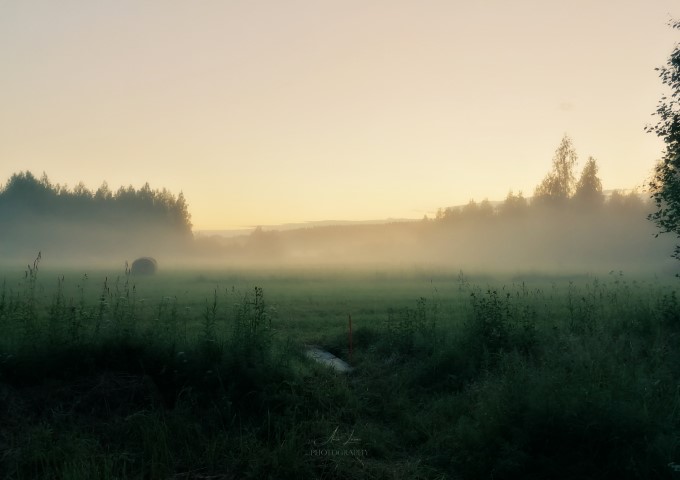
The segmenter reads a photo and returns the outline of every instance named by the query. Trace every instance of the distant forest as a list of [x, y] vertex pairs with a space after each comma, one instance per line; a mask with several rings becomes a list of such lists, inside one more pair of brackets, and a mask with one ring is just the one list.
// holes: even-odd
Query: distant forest
[[182, 193], [176, 196], [165, 189], [153, 191], [147, 182], [139, 191], [130, 186], [112, 192], [105, 183], [95, 191], [88, 190], [82, 183], [71, 189], [51, 183], [45, 174], [39, 179], [29, 172], [14, 174], [0, 190], [0, 262], [29, 261], [40, 251], [49, 259], [89, 264], [98, 260], [117, 265], [138, 256], [156, 256], [164, 266], [170, 263], [188, 266], [310, 265], [363, 266], [380, 265], [392, 267], [421, 265], [471, 270], [603, 272], [610, 270], [676, 271], [678, 263], [671, 259], [676, 239], [665, 234], [658, 238], [658, 230], [648, 218], [654, 207], [652, 200], [635, 191], [603, 193], [595, 158], [588, 158], [578, 178], [575, 172], [577, 157], [570, 138], [565, 136], [555, 152], [551, 169], [529, 197], [511, 191], [502, 202], [472, 201], [463, 206], [440, 208], [432, 218], [392, 223], [310, 227], [284, 231], [256, 228], [252, 233], [238, 237], [194, 236], [187, 203]]
[[217, 236], [196, 238], [197, 251], [215, 258], [228, 258], [231, 262], [279, 261], [297, 265], [312, 263], [347, 265], [353, 264], [403, 266], [416, 265], [473, 270], [499, 271], [558, 270], [564, 272], [607, 272], [611, 270], [631, 270], [653, 272], [675, 272], [678, 264], [670, 258], [676, 240], [667, 234], [657, 238], [658, 231], [648, 217], [655, 207], [650, 198], [634, 190], [603, 193], [596, 160], [590, 156], [577, 177], [575, 171], [578, 158], [570, 138], [565, 135], [555, 152], [551, 169], [529, 197], [510, 191], [504, 201], [498, 202], [470, 200], [467, 205], [440, 208], [432, 218], [426, 216], [420, 221], [405, 221], [372, 225], [319, 226], [285, 231], [257, 229], [248, 236], [225, 238]]
[[61, 255], [106, 255], [127, 253], [131, 255], [185, 247], [192, 238], [190, 215], [186, 201], [182, 193], [176, 196], [165, 189], [153, 191], [148, 183], [138, 190], [132, 187], [121, 187], [114, 193], [105, 182], [95, 191], [89, 190], [81, 183], [70, 189], [65, 186], [51, 183], [46, 174], [39, 179], [29, 172], [15, 173], [0, 190], [0, 256], [34, 255], [41, 250], [52, 251]]
[[565, 203], [530, 200], [518, 195], [511, 195], [503, 202], [493, 204], [487, 200], [480, 202], [470, 201], [467, 205], [440, 209], [435, 218], [379, 224], [320, 226], [283, 231], [256, 229], [250, 234], [232, 238], [198, 236], [195, 241], [196, 252], [206, 258], [226, 260], [233, 264], [259, 262], [266, 265], [278, 262], [295, 266], [313, 264], [344, 266], [352, 265], [402, 267], [420, 266], [471, 271], [560, 271], [566, 273], [605, 273], [614, 270], [675, 273], [678, 261], [671, 259], [675, 239], [671, 236], [655, 237], [658, 230], [647, 218], [653, 204], [636, 192], [623, 193], [615, 191], [608, 195], [603, 194], [590, 205], [570, 197]]

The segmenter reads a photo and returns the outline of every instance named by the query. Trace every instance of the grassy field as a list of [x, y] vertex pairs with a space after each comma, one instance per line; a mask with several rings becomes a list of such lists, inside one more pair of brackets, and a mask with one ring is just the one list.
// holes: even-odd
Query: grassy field
[[[294, 479], [678, 478], [680, 474], [680, 312], [676, 279], [636, 278], [617, 271], [603, 276], [564, 277], [533, 274], [499, 277], [431, 269], [297, 270], [189, 271], [163, 272], [153, 277], [132, 277], [122, 272], [53, 270], [36, 264], [37, 269], [0, 272], [0, 477], [11, 479], [61, 478]], [[355, 371], [342, 375], [305, 357], [305, 344], [318, 345], [350, 363]], [[351, 356], [348, 341], [348, 319], [351, 314], [353, 329]]]

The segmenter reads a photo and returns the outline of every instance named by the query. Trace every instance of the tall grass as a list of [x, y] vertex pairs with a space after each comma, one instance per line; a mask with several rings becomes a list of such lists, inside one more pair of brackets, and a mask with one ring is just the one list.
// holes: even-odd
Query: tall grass
[[[224, 288], [217, 285], [201, 298], [162, 294], [155, 301], [129, 272], [96, 285], [94, 277], [79, 276], [73, 285], [62, 275], [46, 288], [37, 259], [17, 284], [3, 280], [0, 303], [0, 477], [9, 479], [60, 478], [350, 478], [421, 479], [544, 478], [675, 478], [680, 460], [680, 349], [680, 314], [676, 288], [614, 274], [608, 278], [558, 283], [515, 282], [504, 285], [479, 285], [460, 272], [445, 295], [439, 287], [431, 299], [416, 295], [409, 306], [395, 295], [362, 306], [355, 318], [353, 373], [345, 376], [305, 359], [302, 343], [311, 340], [348, 359], [346, 330], [325, 323], [307, 324], [301, 339], [292, 314], [273, 308], [261, 287]], [[338, 299], [298, 293], [316, 312], [336, 308]]]

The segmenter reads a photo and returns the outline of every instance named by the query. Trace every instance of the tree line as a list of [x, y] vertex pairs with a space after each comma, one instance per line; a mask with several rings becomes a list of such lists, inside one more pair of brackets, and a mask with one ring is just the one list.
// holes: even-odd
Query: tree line
[[535, 189], [532, 198], [526, 198], [522, 192], [515, 194], [511, 189], [504, 201], [493, 205], [488, 199], [479, 202], [472, 200], [464, 206], [441, 208], [437, 211], [435, 220], [444, 223], [452, 223], [457, 221], [499, 218], [515, 218], [532, 213], [559, 215], [569, 211], [573, 213], [593, 214], [597, 212], [604, 213], [626, 213], [636, 215], [646, 215], [651, 203], [646, 201], [635, 191], [624, 193], [615, 191], [607, 197], [603, 191], [601, 180], [598, 176], [597, 162], [593, 157], [589, 157], [578, 180], [574, 172], [578, 158], [571, 138], [566, 134], [556, 150], [552, 162], [552, 169]]
[[173, 231], [180, 235], [191, 234], [191, 217], [183, 192], [176, 196], [164, 188], [152, 190], [148, 182], [138, 190], [131, 186], [121, 187], [114, 193], [105, 181], [96, 191], [91, 191], [81, 182], [72, 189], [60, 184], [52, 184], [45, 173], [39, 180], [29, 171], [13, 174], [4, 186], [0, 190], [0, 220], [4, 224], [24, 221], [25, 216], [55, 217], [67, 221], [82, 221], [108, 225], [114, 228], [138, 227], [142, 225], [151, 225]]
[[121, 187], [113, 192], [105, 181], [96, 191], [89, 190], [82, 182], [72, 188], [51, 182], [45, 173], [40, 179], [28, 171], [13, 174], [0, 190], [0, 250], [8, 255], [24, 246], [39, 243], [36, 247], [43, 250], [52, 245], [62, 251], [106, 252], [129, 249], [134, 246], [149, 247], [156, 245], [178, 245], [192, 239], [192, 225], [187, 203], [183, 194], [175, 195], [164, 188], [160, 190], [151, 188], [148, 183], [137, 189], [131, 186]]

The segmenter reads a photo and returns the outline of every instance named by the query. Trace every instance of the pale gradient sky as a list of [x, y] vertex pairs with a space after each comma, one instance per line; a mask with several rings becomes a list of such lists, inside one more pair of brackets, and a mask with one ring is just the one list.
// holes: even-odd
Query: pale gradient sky
[[663, 148], [662, 141], [643, 131], [664, 91], [653, 68], [663, 65], [680, 35], [666, 25], [671, 18], [680, 18], [678, 0], [476, 0], [376, 0], [68, 1], [0, 0], [0, 183], [22, 169], [47, 174], [52, 181], [72, 186], [81, 181], [94, 190], [105, 180], [112, 186], [149, 184], [185, 194], [197, 229], [333, 219], [356, 220], [396, 217], [418, 218], [441, 207], [465, 203], [471, 198], [501, 200], [510, 189], [530, 195], [549, 169], [552, 156], [565, 132], [573, 138], [582, 165], [590, 154], [597, 159], [604, 188], [630, 188], [644, 184]]

